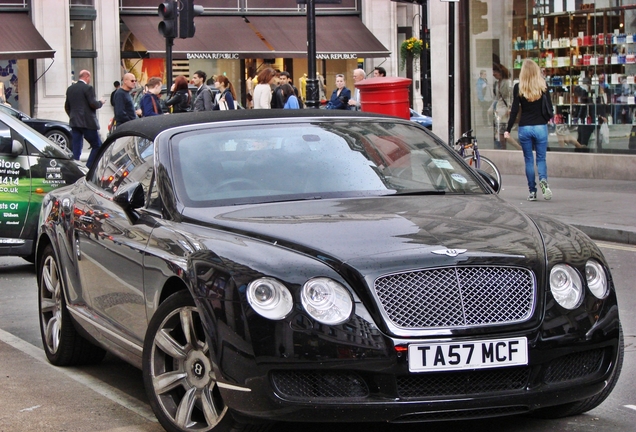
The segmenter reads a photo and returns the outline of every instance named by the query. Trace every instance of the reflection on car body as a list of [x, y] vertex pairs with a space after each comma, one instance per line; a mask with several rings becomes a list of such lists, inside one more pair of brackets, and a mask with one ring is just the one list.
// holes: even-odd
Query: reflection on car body
[[607, 263], [597, 246], [580, 231], [544, 216], [528, 216], [499, 198], [486, 181], [434, 135], [406, 120], [357, 112], [245, 110], [186, 114], [136, 120], [123, 125], [105, 143], [100, 156], [85, 179], [47, 195], [41, 217], [37, 255], [41, 329], [46, 355], [56, 366], [99, 362], [107, 350], [142, 369], [149, 402], [162, 425], [169, 430], [227, 430], [276, 421], [420, 422], [531, 413], [551, 417], [579, 414], [598, 406], [610, 394], [619, 376], [623, 357], [623, 343], [615, 290]]

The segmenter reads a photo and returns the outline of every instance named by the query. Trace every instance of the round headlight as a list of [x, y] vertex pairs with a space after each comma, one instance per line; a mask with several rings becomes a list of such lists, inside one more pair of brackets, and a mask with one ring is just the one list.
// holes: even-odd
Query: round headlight
[[557, 264], [552, 268], [550, 275], [550, 289], [556, 301], [563, 307], [567, 309], [573, 309], [579, 306], [583, 293], [581, 280], [577, 272], [570, 266], [563, 264]]
[[268, 278], [262, 278], [251, 282], [248, 286], [246, 291], [248, 303], [257, 313], [266, 318], [274, 320], [284, 319], [292, 309], [293, 305], [293, 300], [290, 292], [283, 284], [274, 279]]
[[607, 282], [606, 275], [602, 266], [596, 261], [592, 260], [588, 260], [585, 269], [585, 274], [588, 287], [594, 296], [600, 299], [606, 298], [609, 292], [607, 288]]
[[336, 325], [345, 322], [349, 317], [352, 311], [353, 305], [351, 297], [346, 289], [336, 281], [326, 278], [316, 278], [306, 282], [301, 291], [301, 301], [304, 308], [310, 316], [319, 322], [330, 325]]

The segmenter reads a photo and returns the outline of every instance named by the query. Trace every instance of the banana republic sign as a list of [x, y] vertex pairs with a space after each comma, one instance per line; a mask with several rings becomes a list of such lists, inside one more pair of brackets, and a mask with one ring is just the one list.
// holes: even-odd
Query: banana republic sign
[[[227, 60], [236, 60], [240, 59], [239, 54], [237, 53], [219, 53], [193, 52], [186, 54], [188, 60], [193, 59]], [[353, 53], [316, 53], [316, 60], [349, 60], [358, 58], [357, 54]], [[284, 53], [280, 56], [284, 57]]]

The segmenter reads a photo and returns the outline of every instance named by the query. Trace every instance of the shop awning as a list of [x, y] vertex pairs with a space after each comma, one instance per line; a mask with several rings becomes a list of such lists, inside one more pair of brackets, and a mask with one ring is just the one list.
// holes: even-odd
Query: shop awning
[[[235, 58], [268, 58], [273, 57], [271, 50], [254, 32], [250, 30], [241, 16], [200, 16], [195, 19], [196, 32], [193, 38], [183, 39], [175, 38], [173, 48], [173, 58], [177, 59], [192, 58], [230, 59]], [[165, 53], [166, 43], [164, 38], [158, 33], [159, 16], [135, 15], [121, 15], [122, 19], [128, 28], [144, 46], [150, 57], [163, 57]]]
[[[357, 16], [316, 16], [316, 52], [318, 58], [335, 59], [386, 57], [390, 55], [390, 51], [376, 38]], [[248, 16], [249, 25], [256, 29], [263, 39], [274, 48], [275, 57], [292, 58], [307, 57], [307, 20], [305, 16]]]
[[[240, 58], [304, 58], [307, 54], [307, 21], [305, 16], [248, 16], [246, 20], [240, 16], [200, 16], [195, 19], [196, 29], [195, 37], [188, 39], [174, 39], [173, 54], [174, 59], [193, 58], [227, 59]], [[316, 41], [317, 57], [327, 59], [345, 59], [389, 56], [390, 52], [385, 48], [356, 16], [317, 16], [316, 21]], [[165, 53], [165, 40], [158, 32], [157, 28], [160, 21], [159, 16], [121, 15], [122, 19], [151, 57], [163, 57]]]
[[27, 13], [6, 13], [4, 12], [0, 14], [0, 60], [25, 59], [48, 58], [53, 58], [55, 53], [35, 27]]

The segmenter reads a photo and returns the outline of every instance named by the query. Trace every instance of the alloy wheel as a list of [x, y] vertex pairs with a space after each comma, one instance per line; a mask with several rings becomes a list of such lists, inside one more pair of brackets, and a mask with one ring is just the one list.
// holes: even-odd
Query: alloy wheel
[[222, 400], [217, 386], [213, 365], [209, 358], [209, 350], [200, 321], [197, 309], [193, 306], [182, 306], [175, 309], [165, 316], [155, 333], [150, 355], [149, 372], [155, 397], [162, 412], [179, 430], [188, 430], [207, 431], [213, 429], [225, 416], [227, 409]]
[[62, 319], [62, 294], [61, 283], [58, 270], [57, 263], [52, 255], [47, 255], [42, 267], [40, 290], [40, 300], [41, 306], [40, 310], [41, 316], [41, 323], [45, 342], [48, 349], [51, 354], [57, 353], [60, 344]]

